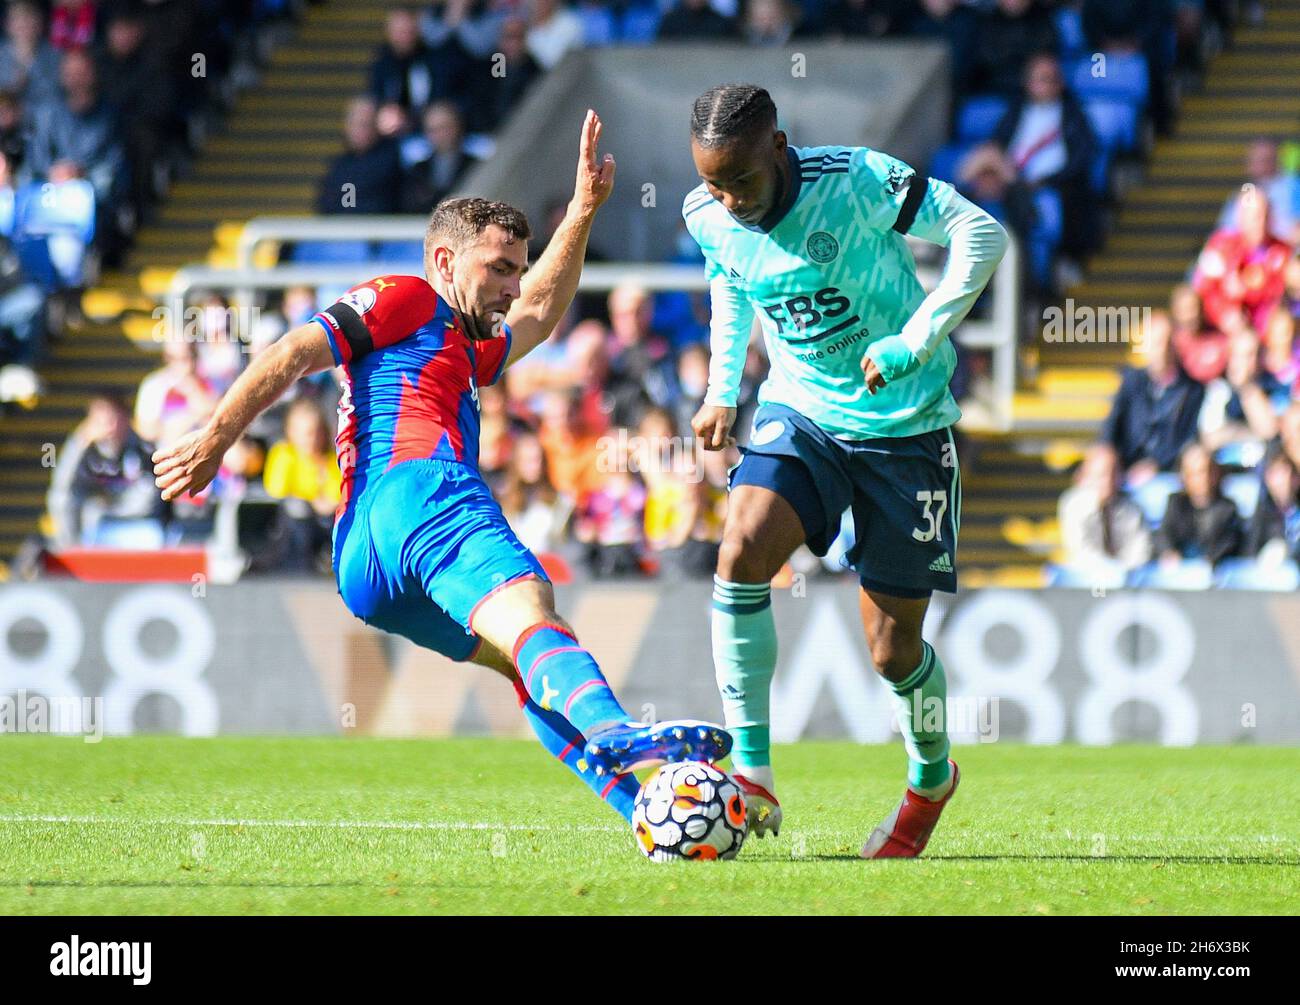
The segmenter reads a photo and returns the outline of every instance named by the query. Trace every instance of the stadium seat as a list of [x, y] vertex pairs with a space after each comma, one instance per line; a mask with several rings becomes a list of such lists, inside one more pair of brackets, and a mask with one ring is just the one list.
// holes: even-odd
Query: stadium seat
[[296, 243], [291, 253], [290, 260], [296, 263], [313, 264], [357, 264], [367, 262], [371, 257], [371, 243], [362, 241], [316, 241]]
[[1300, 587], [1300, 569], [1294, 561], [1287, 561], [1279, 565], [1264, 564], [1254, 559], [1243, 558], [1225, 560], [1216, 571], [1213, 584], [1221, 588], [1266, 591], [1294, 591]]
[[1149, 95], [1150, 83], [1147, 61], [1141, 53], [1127, 53], [1110, 52], [1097, 54], [1104, 57], [1104, 64], [1088, 55], [1076, 61], [1065, 75], [1070, 88], [1080, 100], [1104, 99], [1127, 103], [1138, 109], [1145, 106]]
[[1149, 564], [1134, 572], [1129, 579], [1129, 586], [1134, 587], [1173, 590], [1205, 590], [1213, 585], [1214, 574], [1211, 565], [1202, 559], [1187, 559], [1176, 565], [1166, 567], [1156, 563]]
[[928, 166], [928, 176], [955, 183], [958, 169], [963, 158], [967, 155], [974, 145], [970, 143], [957, 142], [947, 144], [939, 148], [932, 156]]
[[1119, 565], [1099, 565], [1049, 564], [1044, 568], [1047, 577], [1045, 585], [1049, 587], [1119, 589], [1125, 586], [1129, 575]]
[[1222, 482], [1222, 493], [1234, 502], [1242, 519], [1247, 521], [1253, 515], [1258, 504], [1261, 488], [1259, 476], [1253, 472], [1226, 476]]
[[1138, 109], [1134, 105], [1106, 98], [1091, 98], [1082, 103], [1100, 148], [1108, 155], [1119, 153], [1134, 153], [1138, 150], [1140, 129]]
[[962, 103], [958, 113], [956, 128], [957, 139], [968, 144], [978, 143], [990, 139], [1009, 108], [1009, 99], [995, 95], [978, 95], [967, 99]]
[[374, 261], [385, 263], [413, 263], [423, 265], [423, 241], [416, 241], [396, 241], [380, 242], [376, 247], [373, 257]]
[[86, 250], [95, 236], [96, 201], [93, 187], [83, 179], [74, 179], [56, 184], [33, 182], [22, 187], [16, 194], [12, 230], [14, 248], [27, 274], [46, 291], [82, 285]]
[[1083, 56], [1088, 51], [1088, 43], [1084, 32], [1081, 11], [1067, 6], [1062, 6], [1053, 13], [1053, 18], [1057, 31], [1059, 42], [1058, 54], [1063, 61], [1069, 61]]
[[1180, 489], [1180, 478], [1172, 473], [1162, 473], [1156, 475], [1135, 489], [1130, 489], [1130, 493], [1141, 509], [1149, 525], [1156, 526], [1163, 519], [1169, 496]]

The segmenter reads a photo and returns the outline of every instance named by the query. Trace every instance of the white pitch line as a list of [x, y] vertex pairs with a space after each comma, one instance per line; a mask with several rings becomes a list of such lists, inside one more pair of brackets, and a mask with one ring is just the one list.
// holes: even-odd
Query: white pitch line
[[0, 817], [0, 823], [44, 823], [90, 825], [223, 827], [232, 826], [282, 828], [296, 828], [458, 831], [476, 830], [489, 831], [549, 832], [596, 831], [603, 832], [622, 831], [620, 827], [601, 825], [533, 825], [454, 821], [360, 821], [338, 820], [268, 820], [225, 818], [193, 819], [181, 818], [148, 818], [142, 819], [57, 815], [15, 815]]

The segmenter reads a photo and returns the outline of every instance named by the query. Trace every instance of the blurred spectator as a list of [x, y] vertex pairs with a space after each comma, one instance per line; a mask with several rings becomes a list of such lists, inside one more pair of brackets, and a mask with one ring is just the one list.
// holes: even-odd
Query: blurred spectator
[[370, 68], [369, 93], [377, 107], [392, 105], [411, 111], [421, 110], [434, 101], [443, 100], [455, 96], [455, 83], [465, 71], [468, 59], [454, 35], [448, 35], [436, 49], [430, 48], [421, 37], [420, 27], [415, 10], [404, 7], [389, 10], [385, 26], [385, 43], [380, 47]]
[[1164, 517], [1156, 533], [1154, 547], [1162, 562], [1171, 563], [1189, 559], [1201, 559], [1213, 565], [1237, 552], [1241, 542], [1241, 527], [1236, 505], [1221, 492], [1222, 470], [1207, 448], [1197, 443], [1191, 443], [1183, 450], [1179, 463], [1183, 488], [1170, 496]]
[[1024, 92], [1012, 104], [995, 131], [994, 140], [973, 150], [958, 168], [959, 177], [982, 205], [992, 203], [990, 211], [1005, 218], [1028, 245], [1030, 269], [1039, 289], [1049, 292], [1054, 289], [1053, 267], [1056, 250], [1064, 241], [1068, 250], [1079, 254], [1091, 248], [1092, 219], [1095, 215], [1089, 193], [1089, 177], [1096, 147], [1090, 124], [1079, 102], [1065, 89], [1058, 60], [1050, 54], [1040, 54], [1029, 60], [1025, 70]]
[[[1171, 90], [1172, 68], [1171, 43], [1176, 16], [1174, 0], [1083, 0], [1081, 14], [1081, 26], [1087, 51], [1104, 55], [1140, 53], [1146, 63], [1149, 82], [1148, 108], [1156, 130], [1162, 134], [1169, 132], [1174, 110]], [[1192, 5], [1178, 3], [1179, 15]]]
[[1170, 320], [1164, 312], [1155, 312], [1144, 335], [1144, 346], [1148, 360], [1143, 368], [1126, 367], [1122, 375], [1120, 388], [1102, 428], [1100, 439], [1116, 448], [1129, 486], [1136, 485], [1160, 471], [1171, 471], [1177, 463], [1180, 451], [1196, 437], [1197, 421], [1204, 397], [1204, 388], [1183, 372], [1172, 350]]
[[[1275, 140], [1263, 138], [1255, 140], [1248, 145], [1245, 164], [1246, 184], [1252, 185], [1266, 196], [1270, 207], [1269, 230], [1275, 236], [1294, 245], [1300, 236], [1296, 229], [1300, 219], [1300, 178], [1279, 172], [1279, 146]], [[1237, 190], [1226, 199], [1216, 225], [1217, 230], [1239, 230], [1238, 209], [1241, 191]]]
[[979, 16], [975, 8], [952, 0], [921, 0], [915, 4], [902, 4], [900, 14], [901, 34], [945, 42], [948, 47], [952, 104], [954, 108], [959, 100], [970, 95], [971, 64], [974, 53], [971, 40], [974, 35]]
[[600, 486], [580, 497], [576, 510], [574, 530], [575, 539], [586, 546], [585, 562], [591, 575], [599, 578], [642, 574], [641, 552], [644, 541], [644, 515], [647, 489], [632, 471], [627, 449], [629, 438], [626, 429], [621, 428], [603, 442], [598, 461], [603, 469]]
[[341, 473], [331, 446], [326, 425], [318, 407], [311, 401], [299, 400], [291, 404], [285, 419], [285, 439], [275, 444], [267, 455], [263, 478], [265, 490], [273, 498], [281, 500], [277, 525], [269, 548], [275, 559], [269, 565], [279, 571], [312, 571], [319, 568], [321, 553], [329, 541], [333, 516], [341, 497]]
[[11, 0], [7, 7], [5, 19], [5, 38], [0, 43], [0, 90], [17, 92], [27, 106], [34, 107], [63, 101], [59, 87], [60, 57], [58, 50], [45, 39], [45, 15], [41, 4], [28, 0]]
[[833, 38], [856, 39], [881, 37], [892, 32], [905, 15], [904, 7], [889, 0], [832, 0], [826, 6], [821, 22], [823, 32]]
[[[45, 331], [45, 297], [42, 290], [27, 273], [10, 237], [13, 232], [12, 221], [0, 223], [0, 365], [15, 364], [29, 367], [37, 362], [43, 347]], [[0, 148], [0, 202], [14, 199], [14, 195], [9, 174], [9, 159]]]
[[1020, 90], [1027, 60], [1035, 53], [1054, 52], [1059, 48], [1057, 32], [1048, 9], [1034, 0], [997, 0], [992, 9], [980, 13], [974, 28], [974, 35], [965, 41], [972, 55], [966, 79], [962, 80], [957, 93], [992, 92], [1012, 96]]
[[1201, 442], [1213, 452], [1231, 445], [1233, 449], [1220, 457], [1221, 461], [1253, 468], [1262, 458], [1265, 444], [1277, 434], [1279, 413], [1285, 409], [1289, 395], [1288, 388], [1259, 366], [1260, 346], [1255, 333], [1243, 328], [1229, 337], [1229, 357], [1224, 376], [1216, 379], [1207, 386], [1198, 421]]
[[676, 428], [690, 430], [691, 420], [702, 404], [707, 390], [710, 358], [708, 350], [702, 344], [696, 343], [682, 349], [678, 357], [677, 379], [679, 392], [672, 404]]
[[497, 495], [503, 511], [521, 543], [534, 552], [555, 552], [561, 550], [565, 542], [565, 529], [572, 511], [572, 505], [561, 498], [549, 479], [545, 453], [538, 438], [533, 433], [524, 433], [515, 440]]
[[63, 98], [32, 112], [34, 124], [26, 156], [33, 171], [55, 182], [71, 177], [85, 177], [92, 183], [100, 206], [113, 206], [126, 180], [126, 165], [121, 124], [115, 112], [100, 94], [94, 61], [86, 51], [74, 50], [63, 55], [60, 71]]
[[59, 538], [63, 544], [90, 543], [108, 538], [103, 524], [121, 522], [162, 540], [160, 520], [163, 505], [153, 482], [151, 447], [131, 430], [126, 406], [117, 398], [97, 394], [90, 401], [86, 418], [78, 433], [81, 447], [65, 452], [58, 463], [73, 466], [62, 514], [55, 515]]
[[591, 431], [582, 416], [580, 395], [575, 392], [549, 391], [544, 397], [539, 438], [546, 455], [547, 466], [552, 483], [558, 491], [575, 501], [601, 486], [605, 476], [598, 463], [601, 443], [600, 436]]
[[61, 50], [68, 51], [90, 47], [95, 38], [98, 10], [96, 0], [55, 0], [50, 23], [50, 40], [52, 45]]
[[429, 213], [479, 161], [463, 149], [464, 132], [459, 111], [452, 102], [441, 101], [431, 105], [425, 110], [422, 120], [424, 133], [430, 152], [428, 156], [414, 164], [405, 174], [402, 196], [402, 212]]
[[557, 65], [569, 50], [580, 47], [583, 41], [583, 27], [581, 19], [575, 12], [561, 5], [559, 0], [530, 0], [530, 25], [527, 36], [528, 50], [542, 68], [548, 70]]
[[1248, 557], [1261, 557], [1265, 559], [1300, 558], [1300, 471], [1286, 452], [1279, 447], [1271, 449], [1263, 465], [1263, 491], [1245, 530], [1242, 554]]
[[397, 212], [402, 183], [402, 173], [398, 147], [392, 140], [380, 137], [377, 128], [375, 104], [367, 98], [357, 98], [350, 103], [346, 114], [344, 131], [345, 151], [334, 159], [321, 181], [316, 210], [323, 214], [354, 212], [358, 214], [381, 214]]
[[721, 520], [714, 504], [713, 487], [706, 479], [702, 464], [703, 449], [697, 450], [692, 439], [679, 436], [670, 412], [653, 407], [646, 414], [637, 430], [637, 468], [646, 487], [644, 531], [647, 545], [665, 561], [665, 567], [691, 576], [711, 576], [715, 568], [721, 532]]
[[497, 47], [512, 4], [487, 3], [482, 0], [437, 0], [426, 8], [420, 18], [420, 30], [425, 43], [436, 52], [453, 40], [472, 56], [479, 59], [488, 59]]
[[10, 161], [9, 167], [11, 183], [15, 180], [25, 151], [26, 139], [26, 127], [24, 120], [21, 97], [16, 91], [0, 90], [0, 149]]
[[197, 370], [198, 354], [195, 344], [186, 341], [170, 340], [164, 343], [162, 351], [163, 366], [147, 375], [141, 383], [136, 400], [134, 426], [139, 435], [159, 448], [170, 446], [177, 438], [203, 425], [215, 406], [218, 397]]
[[1074, 485], [1063, 494], [1059, 502], [1058, 513], [1066, 564], [1079, 569], [1115, 569], [1128, 573], [1146, 563], [1151, 555], [1151, 540], [1141, 508], [1122, 491], [1119, 456], [1109, 443], [1098, 443], [1090, 447], [1076, 476]]
[[1300, 400], [1293, 400], [1289, 407], [1281, 416], [1279, 420], [1279, 432], [1278, 443], [1291, 459], [1296, 468], [1300, 468]]
[[479, 469], [489, 485], [495, 489], [510, 462], [518, 435], [508, 413], [506, 396], [499, 383], [479, 388], [480, 431], [479, 436]]
[[708, 0], [683, 0], [666, 14], [660, 23], [658, 34], [659, 39], [678, 40], [694, 39], [705, 40], [722, 40], [733, 39], [738, 36], [738, 27], [734, 18], [728, 17], [713, 9]]
[[1205, 315], [1219, 330], [1228, 331], [1233, 323], [1228, 316], [1244, 313], [1246, 323], [1257, 331], [1262, 331], [1273, 308], [1281, 300], [1284, 290], [1283, 273], [1291, 254], [1291, 247], [1268, 233], [1270, 206], [1266, 195], [1259, 189], [1247, 187], [1238, 198], [1237, 229], [1214, 231], [1198, 259], [1192, 284], [1202, 299]]
[[[660, 406], [669, 406], [677, 395], [675, 370], [668, 341], [652, 329], [653, 303], [647, 291], [637, 286], [622, 285], [611, 291], [608, 302], [611, 325], [611, 342], [610, 369], [613, 376], [643, 388], [651, 403]], [[618, 425], [632, 425], [640, 421], [640, 408], [616, 408], [613, 420]], [[616, 404], [626, 406], [632, 404], [624, 401]]]
[[1193, 380], [1204, 384], [1222, 375], [1227, 364], [1228, 350], [1228, 338], [1226, 334], [1204, 324], [1200, 298], [1188, 284], [1178, 284], [1171, 293], [1170, 312], [1173, 328], [1173, 344], [1182, 368]]
[[164, 151], [170, 144], [169, 137], [184, 127], [179, 118], [178, 95], [172, 87], [158, 85], [165, 77], [165, 69], [159, 64], [157, 48], [146, 44], [145, 20], [134, 8], [126, 7], [113, 13], [106, 25], [104, 48], [99, 57], [98, 73], [107, 102], [122, 112], [123, 138], [130, 168], [131, 199], [140, 209], [152, 203], [166, 180], [156, 176], [162, 169]]
[[199, 315], [197, 350], [198, 355], [197, 368], [199, 375], [218, 397], [225, 392], [234, 381], [244, 365], [244, 338], [252, 334], [239, 332], [238, 312], [232, 309], [225, 298], [215, 293], [205, 293], [196, 298], [198, 302], [194, 305]]
[[1290, 259], [1285, 266], [1283, 271], [1284, 283], [1284, 302], [1294, 317], [1300, 317], [1300, 253]]
[[[527, 23], [518, 17], [511, 17], [501, 25], [498, 50], [502, 58], [499, 63], [489, 62], [484, 64], [483, 72], [479, 74], [480, 83], [475, 100], [469, 103], [467, 127], [470, 132], [483, 133], [494, 132], [503, 125], [510, 112], [520, 104], [529, 88], [544, 72], [527, 48]], [[544, 247], [546, 242], [541, 242], [538, 247]]]
[[781, 46], [786, 44], [793, 34], [794, 26], [791, 11], [785, 0], [747, 0], [741, 30], [743, 38], [751, 45], [762, 46]]
[[1264, 353], [1262, 361], [1262, 368], [1275, 379], [1287, 395], [1292, 393], [1300, 377], [1300, 348], [1295, 343], [1295, 318], [1285, 304], [1278, 304], [1269, 315], [1263, 341]]

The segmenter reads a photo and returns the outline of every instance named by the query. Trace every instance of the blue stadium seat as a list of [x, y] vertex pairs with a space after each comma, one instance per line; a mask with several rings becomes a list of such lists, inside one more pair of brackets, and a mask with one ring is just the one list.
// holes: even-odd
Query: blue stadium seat
[[1261, 483], [1257, 473], [1243, 473], [1226, 476], [1222, 482], [1222, 493], [1234, 502], [1242, 519], [1247, 521], [1254, 513], [1260, 497]]
[[1064, 62], [1083, 56], [1087, 51], [1088, 45], [1083, 26], [1081, 11], [1063, 5], [1052, 14], [1059, 40], [1058, 54]]
[[423, 241], [397, 241], [379, 242], [371, 259], [378, 262], [393, 263], [419, 263], [422, 267], [423, 259]]
[[990, 139], [1009, 108], [1009, 99], [995, 95], [977, 95], [964, 100], [958, 112], [956, 127], [957, 139], [970, 144], [977, 143]]
[[1050, 564], [1045, 567], [1047, 578], [1046, 585], [1050, 587], [1121, 589], [1126, 585], [1128, 577], [1119, 566], [1106, 567], [1065, 564]]
[[300, 242], [295, 245], [290, 256], [293, 262], [307, 264], [357, 264], [367, 262], [371, 256], [371, 243], [363, 241], [314, 241], [312, 242]]
[[937, 150], [932, 156], [928, 166], [928, 176], [955, 183], [958, 168], [962, 160], [973, 147], [971, 143], [956, 142], [947, 144]]
[[1136, 107], [1125, 102], [1100, 98], [1090, 98], [1082, 104], [1101, 149], [1108, 154], [1135, 152], [1138, 147], [1140, 128], [1140, 118]]
[[1130, 489], [1130, 493], [1142, 511], [1148, 523], [1156, 527], [1163, 519], [1169, 496], [1180, 489], [1180, 480], [1178, 475], [1171, 473], [1161, 473], [1153, 477], [1136, 489]]
[[1204, 590], [1213, 586], [1214, 578], [1213, 570], [1209, 563], [1201, 559], [1188, 559], [1170, 567], [1165, 567], [1155, 563], [1151, 563], [1135, 571], [1128, 581], [1130, 586], [1156, 589], [1177, 590]]
[[34, 181], [25, 185], [16, 193], [11, 239], [25, 271], [31, 279], [48, 292], [63, 287], [82, 286], [85, 252], [95, 235], [96, 201], [93, 186], [83, 178], [55, 184]]
[[1300, 569], [1294, 561], [1287, 561], [1279, 565], [1263, 565], [1253, 558], [1226, 559], [1215, 572], [1215, 585], [1227, 589], [1294, 592], [1300, 586]]
[[1136, 109], [1145, 106], [1149, 95], [1150, 83], [1147, 61], [1141, 53], [1100, 53], [1106, 60], [1102, 63], [1089, 56], [1079, 59], [1066, 72], [1065, 77], [1070, 88], [1080, 100], [1104, 99], [1128, 103]]
[[649, 45], [656, 42], [661, 15], [656, 5], [650, 5], [633, 7], [624, 13], [622, 43], [629, 45]]

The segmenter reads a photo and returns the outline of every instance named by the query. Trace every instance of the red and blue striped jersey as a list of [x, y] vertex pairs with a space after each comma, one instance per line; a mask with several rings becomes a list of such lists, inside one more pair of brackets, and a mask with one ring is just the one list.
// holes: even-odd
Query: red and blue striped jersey
[[456, 314], [423, 278], [399, 275], [379, 277], [357, 286], [313, 317], [325, 330], [335, 362], [343, 367], [344, 376], [336, 446], [344, 483], [338, 515], [379, 476], [404, 460], [438, 458], [478, 467], [479, 429], [478, 387], [496, 382], [510, 350], [509, 326], [502, 325], [502, 334], [487, 340], [470, 340]]

